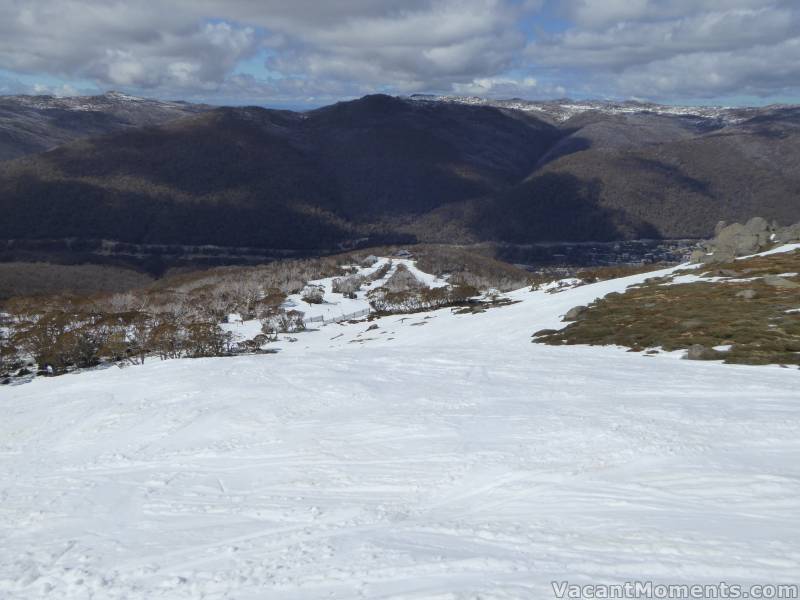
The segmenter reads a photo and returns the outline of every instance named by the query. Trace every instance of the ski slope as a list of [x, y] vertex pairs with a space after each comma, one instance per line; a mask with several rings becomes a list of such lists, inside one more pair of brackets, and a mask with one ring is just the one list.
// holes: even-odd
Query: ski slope
[[355, 294], [356, 298], [347, 298], [339, 294], [334, 294], [332, 290], [334, 277], [312, 280], [307, 284], [321, 286], [324, 290], [324, 302], [320, 304], [310, 304], [303, 301], [300, 293], [289, 295], [282, 308], [302, 311], [309, 323], [314, 323], [313, 319], [320, 317], [326, 321], [339, 319], [362, 311], [369, 312], [370, 304], [367, 296], [369, 292], [384, 285], [395, 273], [400, 265], [405, 266], [419, 282], [431, 288], [447, 286], [446, 280], [424, 272], [418, 269], [413, 261], [408, 259], [381, 257], [373, 266], [366, 268], [359, 268], [359, 274], [368, 277], [374, 274], [387, 263], [391, 265], [386, 274], [378, 279], [365, 281], [359, 291]]
[[319, 598], [466, 599], [553, 598], [551, 580], [591, 583], [651, 580], [663, 583], [703, 582], [798, 583], [800, 573], [800, 371], [648, 357], [614, 348], [548, 346], [530, 343], [531, 332], [561, 325], [560, 316], [572, 307], [650, 277], [653, 273], [551, 293], [523, 290], [509, 294], [518, 303], [468, 316], [445, 311], [383, 318], [372, 323], [331, 324], [276, 343], [277, 355], [149, 362], [142, 367], [113, 368], [36, 381], [0, 391], [0, 599], [314, 599]]

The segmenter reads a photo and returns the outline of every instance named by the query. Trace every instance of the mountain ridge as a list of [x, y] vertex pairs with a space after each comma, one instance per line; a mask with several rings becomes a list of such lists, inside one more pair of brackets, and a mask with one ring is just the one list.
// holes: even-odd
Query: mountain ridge
[[166, 101], [141, 98], [113, 91], [93, 96], [60, 97], [49, 95], [24, 95], [0, 96], [0, 162], [48, 150], [77, 139], [110, 133], [128, 128], [162, 124], [177, 119], [209, 110], [210, 106], [179, 101]]
[[[800, 107], [732, 109], [747, 119], [653, 112], [645, 105], [577, 112], [561, 122], [541, 111], [456, 101], [373, 95], [304, 112], [248, 107], [194, 107], [153, 105], [179, 116], [164, 123], [120, 127], [101, 136], [75, 140], [51, 150], [0, 163], [0, 239], [106, 239], [145, 244], [167, 243], [319, 250], [362, 243], [411, 242], [472, 243], [486, 241], [518, 243], [707, 237], [718, 220], [738, 221], [757, 214], [786, 223], [800, 221]], [[139, 106], [152, 102], [108, 93], [100, 98], [113, 106]]]

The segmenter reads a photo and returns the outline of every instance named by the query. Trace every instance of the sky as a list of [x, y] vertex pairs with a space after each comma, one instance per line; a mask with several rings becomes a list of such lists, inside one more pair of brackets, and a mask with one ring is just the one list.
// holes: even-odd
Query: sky
[[633, 99], [675, 104], [757, 105], [800, 102], [800, 2], [794, 0], [172, 0], [0, 0], [0, 94], [33, 93], [60, 95], [96, 94], [110, 89], [147, 97], [227, 104], [309, 108], [373, 93], [403, 94], [422, 93], [534, 99], [570, 98]]

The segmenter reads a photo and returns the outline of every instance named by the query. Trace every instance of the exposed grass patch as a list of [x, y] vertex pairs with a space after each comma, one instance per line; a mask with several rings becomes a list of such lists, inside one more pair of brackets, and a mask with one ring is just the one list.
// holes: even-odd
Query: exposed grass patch
[[[787, 312], [800, 307], [800, 288], [769, 285], [763, 276], [800, 273], [800, 251], [719, 264], [709, 271], [695, 270], [683, 272], [723, 278], [713, 282], [703, 281], [681, 284], [670, 284], [660, 280], [653, 280], [631, 288], [624, 294], [611, 295], [592, 304], [580, 320], [559, 331], [536, 336], [536, 341], [551, 344], [620, 345], [639, 351], [657, 347], [670, 351], [701, 345], [710, 349], [716, 346], [731, 345], [730, 350], [722, 352], [711, 351], [705, 356], [731, 363], [800, 365], [800, 312]], [[800, 275], [786, 275], [782, 278], [791, 283], [800, 284]], [[745, 290], [753, 290], [749, 298], [742, 295]]]

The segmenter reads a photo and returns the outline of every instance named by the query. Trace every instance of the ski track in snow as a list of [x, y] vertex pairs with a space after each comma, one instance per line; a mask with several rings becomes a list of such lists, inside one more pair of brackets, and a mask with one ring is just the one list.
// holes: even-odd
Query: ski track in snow
[[509, 295], [521, 302], [475, 315], [454, 315], [448, 310], [378, 319], [379, 329], [367, 332], [367, 323], [328, 325], [277, 344], [278, 355], [149, 362], [142, 367], [108, 368], [0, 389], [0, 599], [361, 598], [552, 598], [551, 580], [587, 583], [651, 580], [664, 583], [713, 582], [798, 582], [800, 563], [800, 371], [677, 360], [625, 352], [618, 348], [556, 347], [530, 343], [532, 331], [558, 326], [567, 309], [655, 275], [651, 273], [552, 293], [522, 290]]

